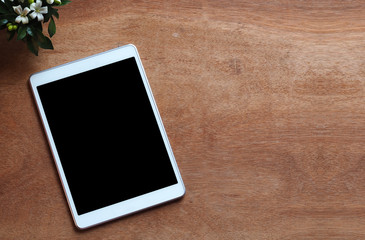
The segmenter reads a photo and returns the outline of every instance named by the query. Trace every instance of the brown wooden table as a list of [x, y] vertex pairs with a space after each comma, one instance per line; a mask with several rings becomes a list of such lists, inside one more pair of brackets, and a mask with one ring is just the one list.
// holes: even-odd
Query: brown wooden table
[[[70, 4], [59, 9], [60, 19], [56, 21], [57, 32], [53, 39], [55, 51], [40, 51], [40, 56], [34, 57], [21, 42], [5, 40], [4, 30], [0, 34], [0, 239], [365, 239], [365, 2], [332, 0], [310, 1], [205, 1], [107, 1], [75, 0]], [[106, 50], [128, 43], [134, 43], [138, 48], [187, 189], [186, 196], [180, 201], [156, 208], [85, 231], [78, 231], [74, 226], [28, 84], [29, 74]]]

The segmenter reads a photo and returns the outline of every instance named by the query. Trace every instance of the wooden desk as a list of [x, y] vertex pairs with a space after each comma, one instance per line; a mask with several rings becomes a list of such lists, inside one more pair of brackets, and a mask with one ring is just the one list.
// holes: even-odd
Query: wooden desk
[[[7, 42], [3, 31], [0, 38], [0, 239], [365, 239], [365, 6], [363, 1], [343, 2], [339, 0], [305, 1], [123, 1], [115, 0], [107, 1], [76, 0], [60, 10], [60, 18], [57, 22], [57, 33], [53, 38], [55, 51], [41, 51], [39, 58], [31, 55], [23, 44], [15, 41]], [[180, 201], [156, 208], [85, 231], [78, 231], [74, 226], [28, 85], [29, 74], [128, 43], [134, 43], [138, 48], [187, 189], [186, 196]]]

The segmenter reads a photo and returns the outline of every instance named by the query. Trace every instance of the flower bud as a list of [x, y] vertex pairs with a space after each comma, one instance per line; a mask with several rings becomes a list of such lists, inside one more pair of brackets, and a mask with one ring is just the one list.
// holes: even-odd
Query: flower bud
[[34, 3], [34, 0], [28, 0], [29, 5], [30, 4]]
[[62, 3], [61, 0], [54, 0], [55, 3], [59, 5]]

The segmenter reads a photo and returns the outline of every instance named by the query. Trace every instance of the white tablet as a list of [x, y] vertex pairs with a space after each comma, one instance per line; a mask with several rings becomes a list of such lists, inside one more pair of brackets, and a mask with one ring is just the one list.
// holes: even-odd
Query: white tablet
[[30, 83], [40, 115], [76, 227], [83, 229], [184, 196], [185, 189], [146, 76], [136, 48], [132, 45], [128, 45], [34, 74], [30, 78]]

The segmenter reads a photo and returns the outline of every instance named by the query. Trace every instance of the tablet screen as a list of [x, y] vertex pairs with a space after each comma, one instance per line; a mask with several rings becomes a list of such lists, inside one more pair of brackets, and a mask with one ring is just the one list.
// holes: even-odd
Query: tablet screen
[[118, 62], [39, 86], [37, 88], [57, 150], [77, 211], [79, 215], [135, 197], [176, 184], [177, 180], [157, 122], [137, 66], [136, 59], [132, 57]]

